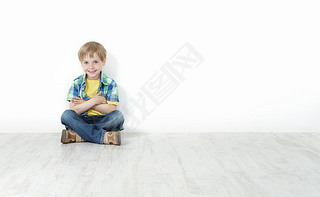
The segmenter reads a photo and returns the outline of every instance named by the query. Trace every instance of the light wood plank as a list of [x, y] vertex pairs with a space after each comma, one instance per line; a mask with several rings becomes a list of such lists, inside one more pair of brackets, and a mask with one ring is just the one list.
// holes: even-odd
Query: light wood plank
[[319, 196], [320, 192], [320, 133], [132, 133], [122, 132], [122, 146], [103, 145], [88, 143], [60, 144], [60, 134], [4, 134], [0, 134], [0, 196], [143, 196], [149, 197], [172, 196], [177, 197], [194, 196], [296, 196]]

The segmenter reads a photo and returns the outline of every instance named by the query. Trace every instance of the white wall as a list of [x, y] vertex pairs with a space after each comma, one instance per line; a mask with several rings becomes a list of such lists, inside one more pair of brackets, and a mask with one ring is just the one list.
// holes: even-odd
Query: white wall
[[[268, 1], [163, 1], [50, 1], [20, 1], [0, 2], [1, 35], [0, 40], [1, 76], [1, 94], [0, 132], [60, 132], [63, 127], [60, 123], [60, 116], [67, 106], [65, 101], [68, 89], [73, 79], [82, 73], [77, 57], [78, 48], [85, 42], [94, 40], [103, 44], [109, 53], [105, 71], [118, 82], [120, 90], [120, 109], [126, 114], [127, 121], [125, 127], [127, 131], [162, 132], [253, 132], [293, 132], [320, 131], [320, 80], [319, 76], [320, 28], [320, 7], [318, 1], [286, 1], [282, 0]], [[184, 79], [158, 106], [151, 103], [144, 94], [148, 108], [154, 111], [149, 114], [141, 114], [125, 109], [125, 104], [140, 93], [142, 88], [187, 41], [205, 59], [196, 67], [185, 69], [183, 75]], [[130, 118], [135, 117], [140, 121], [133, 127]]]

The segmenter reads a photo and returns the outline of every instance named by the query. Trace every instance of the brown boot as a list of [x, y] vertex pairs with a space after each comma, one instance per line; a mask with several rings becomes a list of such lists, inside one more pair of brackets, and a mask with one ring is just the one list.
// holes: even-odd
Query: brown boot
[[108, 131], [105, 133], [104, 140], [104, 144], [110, 144], [117, 145], [121, 145], [121, 139], [120, 132], [118, 131]]
[[83, 142], [83, 140], [75, 131], [71, 130], [62, 130], [61, 141], [61, 143], [65, 144], [69, 143], [78, 142]]

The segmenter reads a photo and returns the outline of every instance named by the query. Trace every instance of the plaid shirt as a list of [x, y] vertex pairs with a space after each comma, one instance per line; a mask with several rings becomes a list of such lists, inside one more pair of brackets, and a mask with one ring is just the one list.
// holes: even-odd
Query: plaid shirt
[[[101, 73], [100, 84], [97, 93], [101, 91], [102, 92], [101, 96], [104, 96], [107, 100], [108, 101], [119, 102], [118, 92], [118, 88], [116, 82], [111, 78], [102, 72]], [[89, 100], [91, 98], [90, 97], [86, 95], [85, 91], [86, 87], [86, 74], [84, 74], [74, 79], [74, 80], [69, 90], [67, 98], [67, 101], [71, 101], [73, 97], [79, 97], [85, 100]], [[82, 114], [82, 115], [86, 115], [87, 111]], [[105, 115], [108, 113], [103, 113], [101, 114]]]

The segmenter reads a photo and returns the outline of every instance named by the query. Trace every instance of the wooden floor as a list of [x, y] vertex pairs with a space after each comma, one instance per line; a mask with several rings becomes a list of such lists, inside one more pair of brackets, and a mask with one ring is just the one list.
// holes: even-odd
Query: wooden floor
[[159, 196], [163, 197], [172, 196], [176, 197], [197, 196], [249, 196], [258, 197], [263, 196], [316, 197], [320, 196], [320, 133], [188, 133], [162, 134], [134, 133], [122, 132], [122, 146], [102, 145], [87, 143], [76, 143], [64, 145], [60, 143], [60, 134], [0, 134], [0, 196], [119, 196], [132, 197], [136, 196], [155, 197]]

